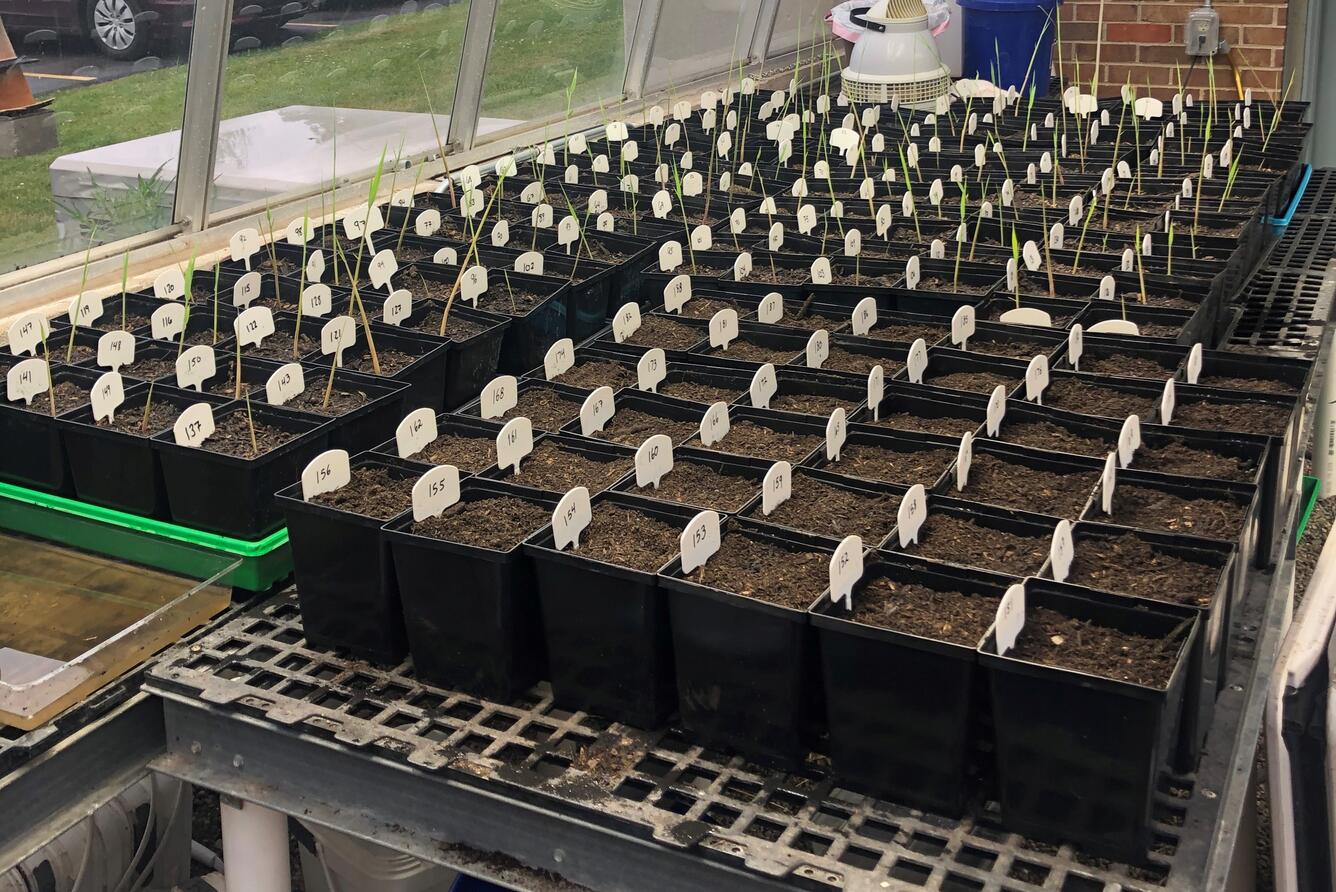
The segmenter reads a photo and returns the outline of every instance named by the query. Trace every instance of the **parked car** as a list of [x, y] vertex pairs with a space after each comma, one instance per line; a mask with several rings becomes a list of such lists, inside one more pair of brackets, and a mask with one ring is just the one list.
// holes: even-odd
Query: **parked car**
[[[196, 0], [0, 0], [0, 17], [12, 38], [19, 39], [45, 31], [67, 36], [88, 37], [101, 52], [115, 59], [134, 60], [150, 54], [151, 43], [186, 38], [193, 21]], [[319, 7], [319, 0], [243, 0], [237, 3], [232, 25], [234, 39], [240, 34], [251, 34], [266, 42], [276, 40], [283, 25]]]

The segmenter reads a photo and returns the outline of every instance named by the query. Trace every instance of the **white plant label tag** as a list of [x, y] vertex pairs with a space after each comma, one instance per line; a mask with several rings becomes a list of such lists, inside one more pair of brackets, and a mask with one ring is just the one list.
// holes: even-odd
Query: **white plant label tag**
[[747, 228], [747, 224], [746, 213], [742, 208], [738, 208], [731, 213], [729, 219], [730, 233], [736, 235], [745, 232]]
[[972, 462], [972, 443], [973, 437], [971, 432], [966, 431], [962, 436], [957, 458], [955, 473], [957, 491], [963, 491], [968, 483], [970, 469]]
[[813, 284], [822, 285], [828, 285], [832, 283], [833, 279], [833, 274], [830, 259], [823, 256], [816, 259], [812, 264], [810, 269], [810, 273]]
[[875, 220], [876, 234], [879, 237], [886, 238], [893, 222], [893, 214], [889, 204], [882, 204], [877, 211]]
[[580, 233], [579, 221], [574, 215], [567, 215], [559, 222], [557, 227], [558, 235], [558, 244], [562, 246], [568, 246], [574, 243], [579, 239]]
[[1050, 549], [1050, 556], [1053, 578], [1060, 582], [1065, 581], [1069, 574], [1074, 554], [1074, 548], [1070, 520], [1063, 519], [1058, 522], [1052, 537]]
[[396, 444], [399, 457], [408, 458], [416, 454], [437, 438], [438, 430], [435, 415], [431, 407], [423, 407], [408, 413], [396, 428]]
[[587, 137], [582, 133], [576, 133], [569, 137], [567, 145], [567, 150], [570, 154], [579, 155], [583, 154], [587, 149]]
[[266, 383], [266, 398], [269, 404], [282, 406], [305, 390], [304, 370], [299, 362], [290, 362], [277, 369], [268, 379]]
[[554, 213], [551, 205], [545, 204], [540, 204], [534, 208], [530, 215], [531, 224], [534, 228], [541, 229], [551, 228], [554, 220]]
[[194, 447], [200, 446], [215, 430], [214, 414], [211, 405], [207, 403], [197, 403], [188, 407], [179, 414], [173, 426], [174, 440], [178, 445]]
[[385, 301], [383, 305], [382, 318], [385, 323], [396, 327], [401, 325], [402, 321], [410, 316], [412, 312], [412, 295], [407, 289], [397, 289]]
[[151, 316], [151, 334], [154, 339], [162, 340], [175, 338], [184, 330], [186, 313], [184, 305], [176, 302], [165, 303], [154, 310]]
[[1099, 289], [1099, 298], [1106, 300], [1112, 300], [1116, 295], [1116, 280], [1110, 275], [1101, 278]]
[[1129, 320], [1119, 319], [1108, 319], [1091, 324], [1088, 330], [1092, 333], [1118, 334], [1135, 336], [1139, 335], [1139, 329], [1137, 325]]
[[480, 415], [483, 419], [500, 418], [516, 407], [518, 399], [518, 382], [514, 375], [501, 375], [491, 380], [480, 392]]
[[699, 427], [699, 433], [703, 447], [707, 448], [721, 441], [728, 433], [731, 427], [728, 404], [722, 400], [714, 403], [706, 410]]
[[1043, 353], [1033, 357], [1026, 369], [1025, 378], [1026, 399], [1041, 404], [1043, 391], [1047, 388], [1049, 381], [1049, 371], [1047, 358]]
[[1036, 243], [1032, 240], [1026, 241], [1022, 249], [1022, 258], [1027, 269], [1032, 272], [1036, 271], [1042, 266], [1042, 257]]
[[607, 423], [615, 414], [614, 392], [610, 386], [603, 386], [594, 390], [585, 400], [581, 407], [579, 414], [582, 436], [590, 436], [597, 432], [601, 432]]
[[356, 342], [356, 329], [355, 324], [351, 316], [344, 315], [333, 318], [321, 328], [321, 345], [322, 355], [335, 355], [335, 366], [342, 366], [342, 352]]
[[71, 301], [68, 313], [69, 322], [74, 326], [86, 326], [90, 325], [101, 317], [104, 311], [102, 298], [97, 296], [84, 294]]
[[259, 272], [251, 271], [240, 277], [234, 285], [232, 302], [235, 307], [248, 307], [253, 300], [260, 296], [262, 281]]
[[178, 300], [184, 296], [185, 288], [184, 274], [178, 267], [172, 266], [160, 273], [154, 280], [153, 287], [155, 296], [162, 300]]
[[521, 460], [529, 455], [533, 449], [533, 429], [531, 420], [527, 417], [521, 416], [512, 419], [506, 423], [498, 433], [496, 440], [497, 461], [499, 469], [513, 468], [514, 474], [519, 475]]
[[931, 204], [935, 206], [939, 206], [944, 196], [944, 187], [940, 177], [932, 181], [929, 190], [929, 199]]
[[929, 255], [931, 259], [944, 259], [946, 255], [946, 249], [944, 241], [940, 239], [933, 239], [930, 245]]
[[418, 236], [429, 237], [435, 234], [440, 228], [442, 220], [439, 210], [433, 208], [422, 211], [418, 214], [414, 222], [414, 231]]
[[668, 241], [661, 246], [658, 253], [659, 269], [664, 272], [670, 272], [679, 268], [683, 263], [682, 246], [678, 241]]
[[460, 484], [458, 467], [452, 465], [439, 465], [424, 473], [412, 487], [412, 508], [414, 521], [420, 522], [429, 518], [437, 517], [460, 500]]
[[1037, 185], [1037, 168], [1034, 163], [1030, 163], [1027, 165], [1026, 176], [1026, 183], [1029, 185]]
[[332, 308], [332, 292], [329, 286], [322, 283], [317, 283], [308, 286], [301, 292], [300, 301], [301, 309], [304, 316], [319, 318], [328, 314]]
[[574, 363], [574, 346], [571, 338], [562, 338], [555, 342], [546, 352], [544, 359], [544, 372], [546, 380], [551, 381], [559, 377], [571, 368]]
[[673, 470], [673, 451], [671, 439], [664, 434], [656, 434], [646, 439], [637, 450], [635, 456], [636, 484], [639, 489], [651, 485], [657, 489], [662, 477]]
[[840, 460], [841, 450], [847, 438], [847, 414], [844, 407], [837, 407], [832, 413], [826, 425], [826, 452], [827, 460], [836, 462]]
[[912, 291], [916, 289], [921, 277], [921, 268], [920, 261], [918, 256], [912, 256], [906, 261], [905, 272], [905, 286]]
[[1136, 451], [1141, 446], [1140, 423], [1138, 415], [1134, 414], [1128, 416], [1120, 430], [1117, 443], [1120, 466], [1125, 468], [1130, 464]]
[[489, 284], [488, 270], [484, 267], [476, 265], [465, 270], [460, 279], [459, 292], [462, 299], [476, 306], [479, 297], [488, 290]]
[[878, 318], [877, 306], [875, 298], [867, 297], [859, 301], [852, 313], [851, 320], [852, 333], [857, 336], [864, 336], [877, 324]]
[[313, 458], [301, 472], [302, 499], [309, 502], [317, 496], [338, 490], [349, 483], [351, 478], [351, 469], [348, 451], [341, 449], [330, 449]]
[[8, 339], [11, 350], [14, 355], [29, 353], [35, 356], [38, 348], [50, 335], [50, 322], [42, 313], [33, 312], [22, 317], [10, 325], [8, 331]]
[[878, 364], [873, 367], [869, 373], [867, 384], [867, 392], [868, 404], [872, 411], [874, 421], [879, 420], [879, 409], [884, 396], [884, 368]]
[[805, 348], [805, 361], [808, 368], [820, 369], [828, 357], [829, 353], [829, 332], [824, 329], [818, 329], [809, 338]]
[[912, 344], [909, 350], [906, 363], [906, 369], [910, 382], [916, 384], [923, 384], [928, 362], [928, 358], [926, 341], [922, 338], [918, 338]]
[[829, 571], [830, 596], [833, 604], [843, 600], [847, 609], [852, 611], [852, 590], [863, 574], [863, 544], [860, 536], [850, 535], [844, 539], [836, 549], [830, 560]]
[[1101, 477], [1101, 507], [1104, 514], [1111, 515], [1114, 492], [1116, 487], [1116, 474], [1117, 462], [1115, 453], [1109, 452], [1106, 458]]
[[392, 250], [387, 248], [378, 251], [372, 259], [368, 268], [371, 284], [377, 288], [387, 287], [392, 277], [398, 270], [398, 264]]
[[432, 262], [436, 264], [452, 266], [458, 266], [458, 256], [455, 248], [446, 246], [439, 249], [433, 255]]
[[530, 205], [537, 205], [542, 199], [544, 194], [543, 187], [541, 182], [535, 181], [524, 187], [520, 195], [521, 202]]
[[691, 231], [690, 238], [690, 243], [692, 250], [699, 251], [709, 251], [712, 247], [712, 231], [707, 225], [701, 224]]
[[46, 392], [51, 385], [49, 365], [44, 359], [30, 358], [12, 365], [7, 374], [7, 398], [13, 402], [22, 401], [26, 404], [30, 404], [36, 395]]
[[805, 204], [798, 209], [796, 217], [798, 230], [802, 234], [809, 235], [815, 227], [817, 223], [817, 214], [813, 205]]
[[545, 259], [543, 253], [536, 251], [527, 251], [517, 257], [513, 265], [513, 270], [518, 273], [532, 275], [543, 275], [545, 267]]
[[240, 345], [244, 347], [252, 344], [259, 345], [263, 339], [274, 333], [275, 327], [272, 312], [267, 306], [257, 306], [248, 308], [237, 316], [234, 321], [235, 334]]
[[784, 241], [784, 227], [782, 222], [776, 222], [771, 225], [768, 234], [768, 239], [767, 246], [770, 251], [775, 252], [780, 250]]
[[583, 486], [576, 486], [563, 495], [553, 511], [552, 521], [555, 550], [561, 551], [569, 547], [577, 551], [579, 547], [579, 537], [592, 519], [589, 490]]
[[103, 374], [95, 381], [90, 392], [90, 399], [92, 411], [95, 422], [104, 419], [112, 420], [116, 409], [124, 402], [124, 389], [122, 376], [117, 371], [111, 371]]
[[1163, 389], [1160, 406], [1160, 423], [1167, 425], [1171, 425], [1176, 402], [1175, 382], [1173, 378], [1167, 378]]
[[897, 514], [898, 540], [901, 548], [906, 548], [911, 544], [917, 544], [919, 532], [927, 514], [926, 501], [926, 492], [922, 484], [913, 484], [902, 499]]
[[702, 194], [704, 185], [702, 175], [698, 172], [693, 171], [682, 176], [682, 192], [685, 197], [694, 197]]
[[666, 190], [659, 190], [653, 197], [651, 203], [651, 208], [655, 217], [659, 219], [665, 219], [672, 208], [672, 200], [669, 194]]
[[709, 346], [726, 351], [733, 340], [738, 337], [738, 312], [732, 308], [725, 308], [714, 314], [709, 323]]
[[309, 217], [300, 217], [292, 220], [285, 228], [284, 232], [287, 243], [296, 246], [308, 243], [314, 234], [314, 225]]
[[229, 250], [231, 260], [235, 262], [243, 262], [248, 270], [250, 269], [250, 259], [259, 249], [263, 241], [258, 231], [253, 228], [244, 228], [233, 234], [229, 239]]
[[786, 461], [778, 461], [768, 469], [763, 479], [762, 492], [762, 505], [763, 515], [768, 516], [777, 508], [790, 498], [792, 485], [792, 465]]
[[988, 437], [998, 437], [1000, 426], [1005, 415], [1007, 396], [1006, 388], [999, 384], [991, 392], [986, 408], [985, 431]]
[[579, 183], [579, 169], [576, 165], [572, 164], [565, 169], [563, 176], [564, 183], [573, 185]]
[[749, 394], [753, 408], [768, 409], [770, 402], [777, 390], [776, 370], [772, 363], [765, 363], [755, 373], [749, 387]]
[[1186, 365], [1186, 376], [1188, 384], [1197, 384], [1201, 373], [1203, 361], [1203, 348], [1200, 342], [1193, 345], [1188, 355]]
[[976, 314], [973, 306], [967, 304], [960, 306], [953, 315], [951, 325], [951, 343], [963, 350], [967, 349], [967, 340], [974, 335], [976, 327]]
[[622, 343], [639, 329], [641, 322], [639, 305], [633, 301], [623, 305], [618, 311], [613, 320], [612, 326], [615, 343]]
[[195, 345], [182, 352], [175, 362], [175, 369], [177, 386], [183, 389], [194, 389], [201, 392], [204, 384], [216, 374], [216, 359], [213, 347], [208, 345]]
[[743, 281], [752, 272], [753, 266], [753, 259], [750, 252], [744, 251], [736, 257], [733, 267], [733, 279], [736, 281]]
[[505, 220], [499, 220], [493, 227], [491, 233], [491, 242], [494, 247], [503, 247], [509, 243], [510, 237], [509, 223]]
[[1065, 228], [1061, 222], [1055, 222], [1050, 229], [1049, 240], [1049, 248], [1060, 251], [1063, 247], [1065, 235]]
[[1135, 256], [1132, 248], [1126, 248], [1122, 254], [1120, 264], [1120, 271], [1125, 272], [1130, 272], [1134, 269]]
[[999, 604], [994, 623], [996, 649], [999, 656], [1003, 656], [1014, 647], [1016, 641], [1024, 627], [1026, 610], [1025, 601], [1025, 589], [1023, 584], [1018, 583], [1009, 587]]
[[757, 310], [757, 321], [766, 324], [776, 324], [783, 318], [784, 307], [783, 296], [778, 292], [770, 292], [759, 302]]
[[615, 217], [609, 212], [600, 213], [596, 220], [596, 229], [601, 232], [611, 233], [615, 231], [616, 221]]
[[1067, 359], [1071, 363], [1074, 370], [1079, 370], [1079, 361], [1083, 353], [1083, 330], [1081, 324], [1074, 324], [1069, 332], [1068, 341], [1068, 350]]
[[705, 564], [720, 548], [720, 518], [717, 512], [705, 509], [690, 520], [679, 537], [679, 541], [682, 569], [684, 574], [689, 574]]
[[[674, 277], [665, 287], [663, 293], [665, 311], [672, 313], [679, 313], [692, 296], [692, 283], [689, 275], [681, 274]], [[661, 248], [661, 264], [663, 263], [662, 250]], [[671, 241], [668, 245], [675, 245]]]
[[1018, 289], [1018, 267], [1017, 258], [1013, 257], [1007, 259], [1005, 266], [1007, 285], [1008, 290], [1014, 292]]
[[133, 363], [135, 354], [135, 339], [128, 331], [118, 330], [107, 332], [99, 337], [97, 351], [97, 364], [102, 367], [110, 369], [114, 371]]
[[657, 385], [666, 378], [667, 368], [665, 354], [662, 348], [650, 348], [639, 358], [637, 365], [637, 378], [638, 388], [644, 391], [657, 392]]

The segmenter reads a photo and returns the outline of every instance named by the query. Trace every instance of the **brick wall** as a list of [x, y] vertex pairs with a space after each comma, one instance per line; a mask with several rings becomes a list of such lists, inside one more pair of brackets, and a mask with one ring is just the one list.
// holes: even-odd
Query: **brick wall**
[[[1202, 59], [1188, 80], [1192, 59], [1183, 52], [1184, 25], [1188, 11], [1202, 4], [1200, 0], [1163, 0], [1151, 3], [1106, 2], [1104, 6], [1104, 31], [1100, 59], [1100, 93], [1108, 95], [1130, 78], [1144, 96], [1148, 83], [1152, 94], [1164, 98], [1176, 88], [1175, 62], [1179, 63], [1182, 77], [1200, 94], [1209, 83], [1206, 60]], [[1287, 9], [1287, 0], [1215, 0], [1213, 6], [1220, 14], [1222, 37], [1232, 49], [1230, 55], [1244, 85], [1259, 95], [1283, 91], [1282, 77]], [[1064, 76], [1075, 79], [1078, 60], [1082, 82], [1089, 83], [1095, 58], [1100, 4], [1095, 0], [1067, 0], [1060, 7]], [[1235, 79], [1222, 54], [1215, 58], [1216, 89], [1220, 95], [1235, 96]], [[1055, 45], [1054, 62], [1056, 67], [1058, 50]]]

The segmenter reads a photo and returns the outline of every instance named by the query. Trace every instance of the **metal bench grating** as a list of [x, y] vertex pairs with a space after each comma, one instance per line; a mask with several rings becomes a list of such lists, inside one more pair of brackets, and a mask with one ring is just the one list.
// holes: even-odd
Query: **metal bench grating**
[[1336, 168], [1320, 168], [1314, 169], [1295, 213], [1295, 221], [1304, 218], [1330, 214], [1336, 205]]
[[1336, 258], [1336, 221], [1328, 216], [1305, 218], [1296, 217], [1287, 227], [1266, 260], [1266, 267], [1278, 269], [1324, 271], [1331, 260]]
[[1331, 310], [1331, 292], [1323, 289], [1324, 275], [1321, 271], [1277, 269], [1268, 267], [1257, 272], [1247, 284], [1241, 297], [1242, 311], [1229, 340], [1230, 347], [1261, 348], [1277, 348], [1311, 354], [1316, 351]]

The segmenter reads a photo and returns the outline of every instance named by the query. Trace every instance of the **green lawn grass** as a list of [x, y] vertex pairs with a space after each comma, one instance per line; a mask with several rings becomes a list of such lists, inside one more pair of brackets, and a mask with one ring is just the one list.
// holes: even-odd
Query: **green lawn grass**
[[[225, 118], [296, 104], [427, 112], [424, 79], [437, 114], [449, 113], [468, 4], [459, 4], [350, 25], [293, 45], [235, 54], [229, 58], [223, 112]], [[573, 71], [578, 67], [576, 105], [620, 93], [623, 64], [622, 0], [572, 4], [554, 0], [503, 0], [485, 83], [484, 115], [520, 118], [561, 114]], [[54, 254], [56, 234], [48, 168], [56, 156], [180, 129], [187, 67], [183, 65], [56, 93], [52, 108], [58, 116], [59, 146], [49, 152], [0, 162], [0, 271], [28, 263], [39, 253]], [[150, 220], [129, 221], [131, 232], [149, 228]]]

